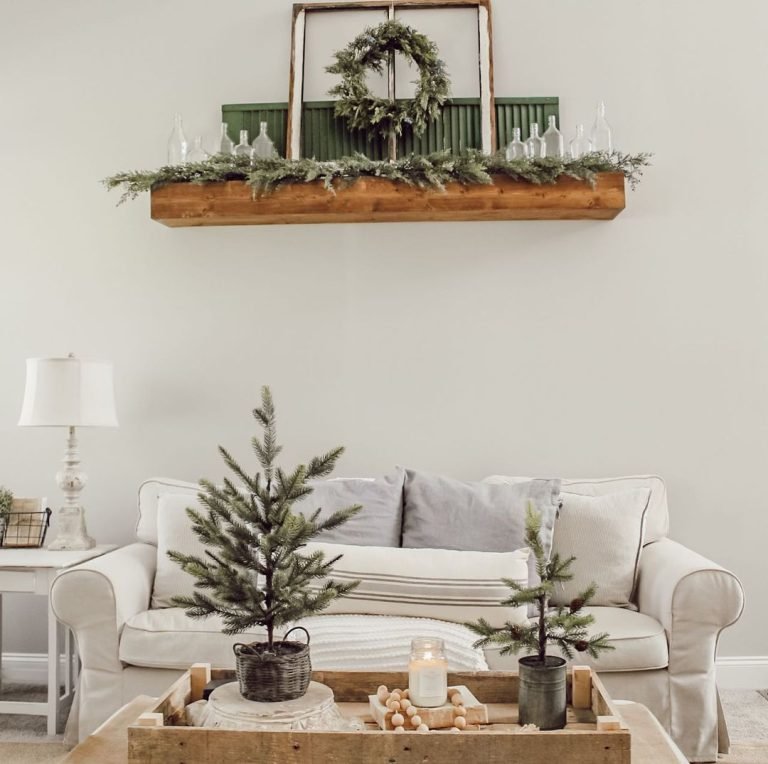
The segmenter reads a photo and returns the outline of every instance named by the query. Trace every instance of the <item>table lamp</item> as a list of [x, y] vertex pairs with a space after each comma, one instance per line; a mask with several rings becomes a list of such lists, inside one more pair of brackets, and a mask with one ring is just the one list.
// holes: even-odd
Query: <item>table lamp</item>
[[68, 427], [68, 441], [63, 461], [65, 467], [56, 474], [57, 483], [65, 495], [65, 504], [57, 513], [58, 535], [47, 547], [51, 550], [83, 550], [92, 548], [96, 542], [87, 534], [84, 509], [80, 503], [79, 496], [88, 478], [79, 468], [80, 462], [75, 427], [116, 427], [118, 423], [115, 408], [112, 363], [104, 361], [93, 361], [78, 359], [72, 354], [65, 358], [48, 358], [26, 359], [26, 385], [19, 426]]

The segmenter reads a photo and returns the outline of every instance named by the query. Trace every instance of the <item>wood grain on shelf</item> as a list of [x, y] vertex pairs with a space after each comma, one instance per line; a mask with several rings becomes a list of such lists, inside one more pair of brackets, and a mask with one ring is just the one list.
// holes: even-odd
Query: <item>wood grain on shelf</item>
[[320, 182], [284, 185], [269, 194], [254, 198], [251, 189], [242, 181], [200, 184], [184, 183], [167, 184], [151, 192], [151, 215], [153, 219], [172, 227], [231, 225], [379, 222], [547, 220], [606, 220], [615, 218], [625, 207], [624, 177], [619, 173], [600, 173], [594, 188], [584, 182], [570, 178], [561, 178], [556, 183], [539, 185], [513, 181], [503, 176], [496, 176], [492, 185], [448, 183], [444, 192], [418, 188], [380, 178], [361, 178], [347, 186], [337, 186], [334, 194], [327, 191]]

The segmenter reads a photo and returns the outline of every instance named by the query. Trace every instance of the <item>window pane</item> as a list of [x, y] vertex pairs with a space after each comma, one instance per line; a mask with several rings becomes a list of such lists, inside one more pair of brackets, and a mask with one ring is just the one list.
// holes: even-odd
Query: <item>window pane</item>
[[[307, 12], [306, 17], [304, 83], [304, 101], [321, 101], [330, 100], [328, 90], [339, 82], [339, 75], [333, 75], [326, 72], [325, 67], [333, 63], [335, 52], [343, 48], [367, 27], [375, 26], [387, 19], [386, 10], [372, 10], [326, 11]], [[379, 97], [386, 97], [388, 92], [386, 71], [381, 75], [369, 74], [367, 78], [368, 84], [373, 94]]]
[[[441, 57], [445, 63], [451, 82], [451, 96], [455, 98], [477, 98], [480, 94], [479, 67], [478, 10], [471, 8], [435, 8], [431, 9], [396, 9], [396, 18], [430, 38], [437, 46]], [[398, 98], [413, 97], [415, 89], [414, 81], [418, 76], [418, 68], [409, 65], [399, 54], [396, 58], [395, 71], [396, 94]]]

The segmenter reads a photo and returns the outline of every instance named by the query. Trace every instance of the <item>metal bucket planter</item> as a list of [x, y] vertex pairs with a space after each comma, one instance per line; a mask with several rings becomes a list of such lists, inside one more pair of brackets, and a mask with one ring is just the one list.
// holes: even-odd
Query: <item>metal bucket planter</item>
[[[309, 685], [312, 671], [311, 667], [309, 645], [309, 633], [302, 627], [294, 627], [287, 632], [282, 641], [274, 641], [272, 651], [268, 651], [268, 642], [256, 642], [248, 644], [238, 643], [233, 646], [236, 659], [236, 671], [241, 695], [249, 700], [261, 702], [277, 702], [297, 699], [305, 694]], [[299, 629], [305, 633], [307, 640], [306, 644], [287, 640], [290, 633]]]
[[537, 656], [527, 656], [519, 659], [519, 721], [521, 725], [532, 724], [543, 730], [552, 730], [565, 728], [566, 723], [566, 660], [555, 656], [546, 656], [543, 666]]

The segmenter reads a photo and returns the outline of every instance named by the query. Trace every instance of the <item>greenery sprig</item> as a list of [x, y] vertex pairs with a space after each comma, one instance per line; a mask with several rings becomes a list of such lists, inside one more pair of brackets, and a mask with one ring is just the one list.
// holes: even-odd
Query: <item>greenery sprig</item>
[[522, 651], [535, 654], [540, 664], [545, 666], [547, 644], [557, 645], [565, 657], [572, 659], [575, 652], [585, 652], [596, 659], [600, 652], [615, 649], [608, 641], [609, 635], [605, 633], [589, 635], [588, 628], [594, 621], [594, 616], [581, 612], [597, 592], [594, 583], [572, 600], [568, 607], [558, 607], [550, 611], [549, 604], [556, 584], [573, 579], [570, 567], [576, 558], [572, 557], [563, 559], [556, 553], [548, 558], [540, 540], [541, 516], [535, 512], [530, 503], [527, 509], [525, 541], [535, 556], [539, 583], [532, 586], [524, 586], [511, 579], [504, 579], [504, 583], [512, 590], [511, 596], [500, 604], [510, 607], [536, 605], [537, 617], [527, 624], [507, 622], [503, 627], [493, 627], [484, 618], [465, 625], [480, 637], [474, 647], [499, 646], [501, 656]]
[[[328, 94], [338, 99], [335, 104], [335, 116], [345, 118], [350, 127], [357, 129], [371, 129], [370, 138], [377, 132], [385, 136], [402, 134], [404, 124], [411, 124], [416, 135], [423, 133], [429, 121], [434, 120], [448, 99], [450, 82], [436, 45], [425, 35], [397, 20], [389, 20], [375, 27], [368, 28], [349, 43], [347, 47], [335, 53], [335, 63], [325, 68], [327, 72], [342, 75], [342, 81], [330, 90]], [[394, 101], [373, 96], [365, 77], [369, 69], [381, 74], [386, 69], [391, 53], [398, 52], [417, 66], [419, 71], [414, 99]]]
[[331, 161], [308, 159], [289, 160], [280, 158], [251, 160], [246, 156], [217, 155], [205, 161], [164, 167], [151, 171], [132, 171], [118, 173], [102, 181], [108, 189], [122, 189], [118, 204], [169, 183], [191, 183], [200, 184], [229, 181], [245, 181], [253, 190], [255, 196], [269, 193], [282, 185], [320, 181], [331, 194], [337, 187], [350, 184], [359, 178], [379, 177], [417, 187], [444, 190], [446, 183], [455, 182], [465, 185], [492, 184], [495, 176], [503, 175], [517, 181], [535, 184], [553, 184], [561, 177], [570, 177], [594, 185], [599, 172], [618, 172], [623, 174], [633, 189], [638, 184], [645, 168], [650, 164], [650, 154], [592, 153], [578, 159], [542, 158], [507, 160], [502, 153], [490, 156], [474, 150], [457, 155], [447, 151], [424, 155], [411, 155], [392, 162], [371, 160], [360, 154]]

